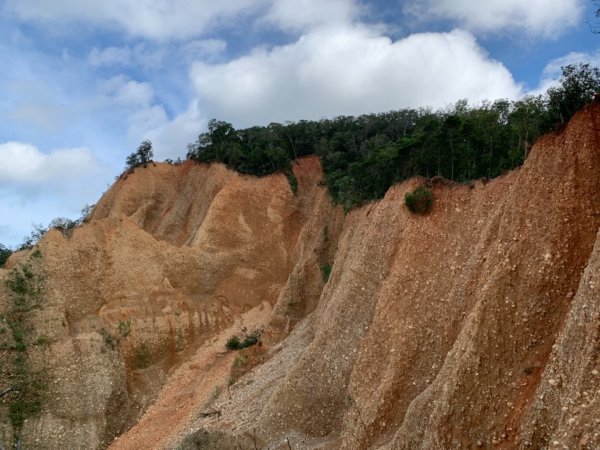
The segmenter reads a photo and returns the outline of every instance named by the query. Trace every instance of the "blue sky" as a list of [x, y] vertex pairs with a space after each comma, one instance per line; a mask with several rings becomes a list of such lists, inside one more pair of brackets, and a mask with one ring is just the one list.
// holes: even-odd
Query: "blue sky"
[[76, 0], [0, 0], [0, 57], [4, 67], [0, 77], [0, 243], [13, 246], [21, 242], [34, 223], [48, 224], [55, 217], [77, 218], [82, 205], [94, 203], [123, 169], [126, 156], [145, 138], [154, 142], [155, 159], [185, 157], [186, 145], [205, 129], [208, 118], [217, 118], [241, 126], [374, 112], [421, 106], [444, 108], [462, 98], [477, 102], [544, 92], [560, 75], [560, 65], [584, 61], [600, 67], [600, 35], [591, 33], [587, 22], [594, 24], [594, 3], [587, 0], [270, 0], [110, 0], [99, 2]]

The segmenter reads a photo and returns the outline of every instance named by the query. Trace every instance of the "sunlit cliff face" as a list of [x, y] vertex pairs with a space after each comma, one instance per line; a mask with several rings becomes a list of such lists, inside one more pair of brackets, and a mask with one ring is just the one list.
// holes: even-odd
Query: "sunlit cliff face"
[[[24, 448], [189, 448], [197, 437], [210, 448], [248, 447], [295, 448], [543, 448], [552, 444], [600, 448], [599, 370], [600, 288], [600, 109], [594, 104], [578, 114], [563, 131], [543, 137], [532, 150], [523, 167], [484, 184], [433, 183], [434, 205], [429, 215], [412, 215], [404, 205], [404, 195], [425, 180], [413, 179], [392, 187], [383, 199], [345, 213], [329, 200], [317, 158], [300, 159], [293, 168], [300, 186], [295, 196], [283, 174], [258, 179], [239, 175], [220, 165], [151, 165], [124, 176], [101, 198], [90, 220], [68, 236], [52, 230], [31, 253], [14, 254], [0, 276], [7, 281], [13, 269], [29, 263], [44, 286], [38, 305], [23, 316], [28, 370], [45, 375], [40, 407], [17, 430]], [[5, 394], [0, 405], [0, 442], [7, 447], [16, 433], [9, 411], [13, 397]], [[260, 331], [261, 344], [239, 352], [224, 349], [229, 337]], [[13, 331], [3, 318], [2, 361], [14, 360]], [[0, 309], [5, 318], [14, 312], [14, 293], [3, 282]]]

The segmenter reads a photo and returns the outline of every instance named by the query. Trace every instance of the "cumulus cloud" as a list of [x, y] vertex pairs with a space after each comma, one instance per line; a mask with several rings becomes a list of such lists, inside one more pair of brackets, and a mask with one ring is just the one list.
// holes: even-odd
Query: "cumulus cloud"
[[219, 39], [200, 39], [189, 41], [183, 45], [151, 47], [142, 43], [132, 46], [125, 46], [119, 47], [111, 46], [102, 48], [96, 47], [92, 48], [88, 54], [87, 61], [92, 67], [124, 68], [131, 67], [141, 67], [145, 69], [153, 69], [160, 68], [166, 64], [173, 64], [173, 60], [188, 62], [193, 59], [198, 58], [209, 59], [219, 55], [227, 48], [226, 41]]
[[159, 40], [188, 38], [205, 34], [220, 26], [230, 26], [240, 20], [258, 18], [259, 22], [265, 21], [284, 30], [301, 30], [325, 23], [350, 22], [360, 11], [359, 0], [226, 0], [222, 1], [204, 0], [175, 0], [170, 2], [151, 0], [106, 0], [99, 2], [75, 0], [7, 0], [5, 10], [19, 19], [47, 23], [70, 21], [83, 21], [102, 25], [110, 24], [123, 30], [132, 35]]
[[576, 65], [582, 63], [587, 63], [594, 67], [600, 67], [600, 50], [593, 53], [577, 52], [572, 52], [568, 54], [550, 61], [545, 67], [542, 74], [543, 78], [560, 78], [562, 71], [562, 67], [569, 65]]
[[104, 98], [102, 107], [106, 109], [112, 107], [115, 112], [126, 120], [129, 144], [133, 146], [145, 139], [148, 131], [162, 126], [168, 121], [168, 116], [163, 106], [156, 102], [153, 86], [149, 83], [133, 80], [124, 75], [119, 75], [106, 80], [101, 84], [100, 91]]
[[104, 167], [94, 156], [90, 149], [84, 148], [56, 149], [48, 153], [44, 153], [31, 144], [18, 142], [7, 142], [0, 145], [0, 159], [3, 163], [0, 167], [0, 186], [15, 189], [23, 187], [29, 190], [52, 186], [56, 188], [67, 187], [75, 180], [83, 181], [91, 174], [103, 171]]
[[121, 106], [131, 107], [150, 106], [154, 98], [154, 90], [151, 84], [147, 82], [140, 82], [131, 79], [124, 75], [119, 75], [104, 81], [101, 85], [101, 89], [107, 97]]
[[99, 24], [111, 24], [133, 35], [156, 39], [185, 38], [201, 34], [226, 20], [247, 15], [268, 5], [270, 0], [241, 0], [231, 1], [195, 0], [178, 0], [170, 2], [151, 0], [106, 0], [97, 2], [76, 0], [6, 0], [6, 10], [21, 19], [42, 22], [48, 22], [76, 20]]
[[115, 66], [113, 65], [122, 66], [128, 65], [131, 63], [132, 55], [132, 50], [127, 47], [109, 47], [101, 49], [95, 47], [89, 52], [88, 61], [92, 66], [99, 66], [104, 65]]
[[359, 4], [352, 0], [329, 0], [325, 1], [307, 0], [278, 0], [273, 2], [271, 7], [264, 18], [265, 21], [276, 25], [281, 29], [294, 31], [307, 29], [326, 24], [347, 23], [351, 23], [361, 10]]
[[165, 58], [165, 50], [161, 48], [154, 50], [149, 49], [143, 44], [139, 44], [134, 46], [112, 47], [101, 48], [95, 47], [89, 52], [87, 60], [90, 65], [96, 67], [104, 66], [111, 67], [124, 67], [133, 66], [147, 68], [156, 68], [161, 66]]
[[192, 59], [197, 58], [211, 58], [219, 55], [225, 51], [227, 47], [226, 41], [219, 39], [207, 39], [203, 40], [194, 40], [187, 43], [181, 48], [181, 52], [184, 57]]
[[95, 202], [104, 188], [106, 181], [110, 180], [112, 170], [99, 161], [88, 148], [55, 149], [48, 153], [43, 152], [33, 145], [20, 142], [5, 142], [0, 145], [0, 159], [3, 163], [0, 167], [0, 217], [4, 223], [0, 225], [0, 242], [6, 245], [17, 245], [30, 228], [33, 222], [46, 225], [55, 217], [68, 217], [77, 218], [83, 205]]
[[520, 95], [520, 89], [509, 72], [501, 63], [489, 59], [470, 33], [458, 30], [447, 33], [428, 33], [416, 34], [394, 42], [369, 27], [355, 26], [322, 27], [304, 35], [295, 43], [270, 49], [256, 49], [249, 55], [222, 64], [194, 63], [190, 72], [197, 94], [215, 117], [228, 119], [241, 126], [274, 121], [305, 119], [390, 110], [404, 107], [443, 106], [465, 97], [472, 101], [500, 98], [514, 98]]
[[98, 159], [89, 148], [65, 148], [44, 152], [32, 144], [12, 141], [0, 144], [0, 212], [0, 219], [4, 228], [0, 230], [0, 241], [6, 245], [16, 245], [31, 228], [32, 222], [46, 224], [57, 216], [77, 218], [83, 205], [96, 202], [107, 183], [114, 176], [113, 169]]
[[568, 54], [550, 61], [547, 64], [543, 69], [538, 87], [527, 93], [530, 95], [542, 95], [551, 87], [556, 86], [560, 83], [560, 79], [562, 75], [562, 67], [569, 65], [576, 65], [581, 63], [585, 64], [586, 63], [593, 67], [600, 67], [600, 50], [592, 53], [578, 52], [572, 52]]
[[149, 139], [153, 142], [154, 156], [156, 160], [172, 159], [185, 156], [187, 144], [195, 140], [198, 134], [206, 127], [207, 119], [197, 100], [192, 100], [184, 111], [169, 117], [163, 105], [156, 99], [153, 87], [150, 83], [133, 80], [123, 75], [119, 75], [106, 80], [101, 84], [100, 92], [104, 99], [103, 109], [111, 109], [126, 121], [128, 144], [133, 149], [144, 139]]
[[546, 0], [482, 0], [478, 1], [468, 0], [412, 0], [407, 3], [406, 10], [424, 21], [434, 18], [443, 18], [455, 21], [462, 26], [474, 31], [495, 32], [522, 30], [531, 35], [536, 35], [548, 38], [558, 35], [568, 28], [577, 24], [581, 17], [583, 9], [581, 0], [554, 0], [550, 3]]
[[185, 157], [187, 145], [196, 140], [198, 134], [204, 130], [209, 119], [202, 110], [197, 101], [192, 101], [187, 110], [176, 116], [171, 120], [166, 121], [152, 129], [146, 130], [145, 134], [153, 143], [155, 159], [159, 160], [163, 160], [167, 158], [174, 159], [178, 157]]

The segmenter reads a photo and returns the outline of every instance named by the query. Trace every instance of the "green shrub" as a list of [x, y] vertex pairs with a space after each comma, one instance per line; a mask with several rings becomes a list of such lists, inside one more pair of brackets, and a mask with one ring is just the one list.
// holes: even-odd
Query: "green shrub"
[[0, 368], [0, 379], [8, 386], [12, 388], [3, 403], [8, 406], [8, 417], [14, 430], [15, 449], [20, 440], [21, 430], [26, 420], [41, 411], [44, 388], [45, 374], [45, 368], [30, 362], [32, 347], [36, 345], [49, 345], [49, 338], [43, 334], [34, 341], [35, 331], [32, 320], [33, 310], [39, 307], [43, 299], [44, 287], [43, 283], [44, 277], [40, 267], [30, 256], [29, 260], [10, 271], [5, 282], [8, 289], [8, 307], [0, 317], [0, 321], [8, 327], [2, 329], [0, 340], [0, 348], [5, 351]]
[[329, 233], [329, 228], [326, 224], [323, 230], [323, 242], [326, 243], [328, 242], [330, 238]]
[[144, 369], [150, 366], [151, 362], [151, 354], [150, 350], [148, 346], [144, 341], [134, 350], [133, 361], [135, 369]]
[[298, 188], [298, 181], [294, 174], [293, 173], [289, 173], [286, 175], [290, 186], [290, 188], [295, 197], [296, 194], [297, 196]]
[[330, 276], [332, 270], [332, 266], [329, 264], [324, 264], [326, 265], [322, 265], [321, 268], [322, 276], [324, 283], [327, 283]]
[[234, 335], [229, 338], [225, 346], [229, 350], [240, 350], [258, 344], [260, 341], [260, 331], [255, 331], [251, 333], [244, 336], [242, 341], [238, 336]]
[[50, 343], [50, 338], [46, 335], [40, 335], [35, 342], [35, 345], [47, 347], [49, 347]]
[[106, 346], [110, 348], [111, 350], [115, 350], [117, 346], [118, 342], [116, 338], [106, 329], [105, 328], [101, 328], [100, 333]]
[[0, 244], [0, 267], [2, 267], [6, 262], [12, 253], [12, 250], [2, 244]]
[[248, 335], [247, 334], [241, 344], [241, 348], [246, 348], [256, 344], [259, 342], [259, 333], [255, 332]]
[[405, 203], [409, 210], [414, 213], [421, 214], [425, 214], [429, 212], [432, 206], [433, 202], [433, 193], [427, 188], [423, 186], [419, 186], [410, 192], [405, 194]]
[[10, 277], [6, 280], [6, 284], [9, 289], [15, 294], [20, 295], [24, 295], [28, 289], [28, 285], [25, 277], [18, 269], [13, 269], [10, 274]]
[[241, 348], [241, 344], [240, 340], [238, 336], [231, 336], [228, 340], [226, 344], [226, 348], [229, 350], [238, 350]]
[[125, 338], [130, 335], [131, 329], [131, 321], [129, 320], [126, 321], [120, 320], [118, 324], [118, 328], [119, 334], [121, 337]]

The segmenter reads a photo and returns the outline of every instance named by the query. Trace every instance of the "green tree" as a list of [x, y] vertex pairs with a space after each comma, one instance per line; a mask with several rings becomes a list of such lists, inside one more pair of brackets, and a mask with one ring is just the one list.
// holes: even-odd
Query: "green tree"
[[148, 163], [152, 161], [153, 155], [152, 143], [148, 140], [142, 141], [137, 150], [129, 155], [126, 160], [127, 168], [132, 169], [142, 165], [146, 167]]
[[577, 65], [568, 65], [562, 67], [562, 76], [560, 80], [560, 86], [550, 88], [547, 92], [548, 100], [548, 115], [550, 120], [561, 123], [566, 123], [581, 108], [592, 101], [595, 93], [600, 92], [600, 69], [591, 66], [587, 63], [580, 63]]
[[527, 156], [532, 145], [535, 141], [543, 132], [543, 123], [546, 112], [543, 96], [528, 96], [513, 103], [513, 107], [509, 117], [509, 126], [513, 135], [513, 140], [508, 155], [507, 167], [513, 167], [523, 162]]
[[280, 171], [290, 175], [292, 160], [307, 155], [316, 155], [320, 157], [327, 186], [334, 201], [348, 209], [365, 201], [382, 197], [392, 184], [413, 176], [431, 177], [436, 175], [463, 182], [482, 177], [494, 177], [523, 163], [535, 141], [558, 122], [566, 122], [579, 109], [593, 98], [594, 93], [600, 90], [600, 75], [598, 70], [585, 64], [564, 67], [560, 85], [551, 89], [543, 96], [525, 98], [515, 102], [504, 99], [487, 101], [473, 107], [464, 99], [443, 111], [434, 111], [428, 108], [410, 109], [358, 116], [343, 116], [315, 121], [304, 120], [282, 124], [272, 123], [265, 127], [258, 126], [237, 130], [229, 123], [213, 119], [208, 124], [208, 131], [200, 135], [196, 141], [188, 146], [188, 158], [202, 162], [221, 162], [240, 172], [260, 176]]
[[12, 253], [12, 250], [0, 243], [0, 267], [2, 267], [6, 262]]

